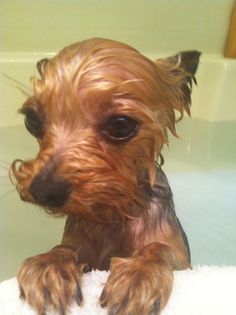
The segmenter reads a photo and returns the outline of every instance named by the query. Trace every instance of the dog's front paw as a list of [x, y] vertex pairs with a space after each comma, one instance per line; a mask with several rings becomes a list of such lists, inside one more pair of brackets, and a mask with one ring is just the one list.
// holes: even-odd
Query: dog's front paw
[[112, 259], [111, 272], [100, 298], [100, 303], [102, 307], [107, 306], [109, 315], [154, 315], [158, 314], [160, 310], [166, 303], [169, 297], [172, 288], [173, 278], [173, 274], [167, 267], [158, 265], [157, 262], [149, 261], [142, 257], [133, 257], [122, 259], [118, 258]]
[[69, 249], [63, 248], [56, 248], [47, 253], [31, 257], [24, 261], [18, 273], [18, 280], [21, 294], [21, 298], [25, 299], [36, 310], [38, 315], [45, 315], [48, 308], [52, 308], [58, 311], [60, 315], [66, 314], [66, 311], [74, 299], [78, 305], [81, 305], [83, 300], [80, 284], [83, 272], [84, 265], [78, 265], [76, 262], [76, 253]]

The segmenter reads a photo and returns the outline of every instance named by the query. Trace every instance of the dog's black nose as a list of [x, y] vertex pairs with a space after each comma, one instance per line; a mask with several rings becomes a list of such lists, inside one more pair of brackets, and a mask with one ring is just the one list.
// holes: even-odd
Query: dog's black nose
[[68, 199], [70, 192], [70, 186], [68, 182], [60, 179], [54, 179], [40, 174], [35, 177], [32, 182], [30, 186], [29, 191], [32, 195], [36, 203], [37, 203], [44, 206], [53, 207], [59, 207], [63, 206]]

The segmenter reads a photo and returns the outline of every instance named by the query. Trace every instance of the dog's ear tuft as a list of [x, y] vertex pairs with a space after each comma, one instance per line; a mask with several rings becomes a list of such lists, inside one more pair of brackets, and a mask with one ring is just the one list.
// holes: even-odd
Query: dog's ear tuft
[[43, 74], [44, 70], [46, 66], [49, 61], [49, 60], [48, 58], [45, 58], [41, 59], [41, 60], [37, 62], [36, 67], [37, 65], [37, 69], [41, 77]]
[[[163, 89], [165, 92], [165, 103], [164, 116], [166, 117], [167, 125], [171, 132], [176, 135], [175, 131], [175, 127], [174, 123], [182, 119], [184, 110], [190, 117], [191, 94], [192, 88], [192, 82], [197, 83], [195, 76], [199, 61], [201, 53], [197, 51], [193, 50], [194, 51], [184, 51], [177, 54], [173, 56], [163, 59], [158, 59], [156, 63], [161, 80], [164, 85]], [[180, 113], [180, 117], [177, 120], [175, 113], [175, 109]]]
[[177, 59], [179, 55], [180, 61], [180, 65], [186, 72], [191, 74], [194, 76], [198, 67], [199, 60], [201, 53], [197, 51], [193, 50], [194, 51], [185, 51], [181, 52], [177, 55]]

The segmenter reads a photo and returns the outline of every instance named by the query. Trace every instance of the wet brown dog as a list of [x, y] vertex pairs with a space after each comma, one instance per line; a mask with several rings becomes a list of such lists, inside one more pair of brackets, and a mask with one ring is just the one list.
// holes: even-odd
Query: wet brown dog
[[173, 271], [190, 267], [190, 256], [186, 236], [175, 214], [170, 186], [161, 168], [155, 161], [160, 156], [163, 145], [168, 142], [167, 135], [168, 128], [175, 136], [176, 110], [182, 115], [184, 111], [190, 114], [191, 89], [200, 54], [196, 51], [183, 52], [172, 57], [153, 62], [134, 49], [122, 43], [103, 39], [91, 39], [68, 46], [52, 59], [43, 59], [37, 65], [41, 77], [33, 81], [33, 94], [24, 104], [21, 111], [25, 116], [25, 124], [30, 133], [37, 138], [39, 145], [39, 152], [35, 159], [27, 161], [15, 160], [11, 166], [12, 176], [16, 183], [16, 187], [22, 199], [39, 205], [53, 215], [68, 215], [61, 245], [57, 246], [46, 253], [26, 259], [21, 266], [18, 276], [22, 297], [37, 310], [38, 314], [45, 314], [47, 307], [52, 307], [64, 315], [74, 300], [81, 306], [83, 299], [80, 284], [85, 269], [111, 270], [110, 275], [101, 295], [100, 304], [107, 307], [109, 315], [144, 315], [157, 314], [167, 302], [171, 292], [173, 281]]

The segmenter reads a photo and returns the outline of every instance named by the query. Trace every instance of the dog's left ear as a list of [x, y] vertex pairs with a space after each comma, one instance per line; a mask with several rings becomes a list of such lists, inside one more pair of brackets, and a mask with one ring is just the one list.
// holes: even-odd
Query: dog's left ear
[[[190, 116], [191, 95], [192, 87], [192, 83], [198, 84], [195, 77], [196, 70], [197, 70], [201, 53], [197, 51], [193, 50], [194, 51], [185, 51], [181, 52], [176, 55], [163, 59], [158, 59], [156, 63], [166, 94], [165, 96], [167, 121], [167, 126], [175, 135], [175, 122], [180, 120], [183, 116], [183, 112], [186, 111]], [[181, 117], [177, 119], [175, 117], [175, 113], [174, 109], [180, 112]]]
[[48, 58], [44, 58], [37, 62], [36, 67], [37, 65], [37, 69], [41, 77], [42, 77], [44, 70], [49, 61], [49, 60]]

